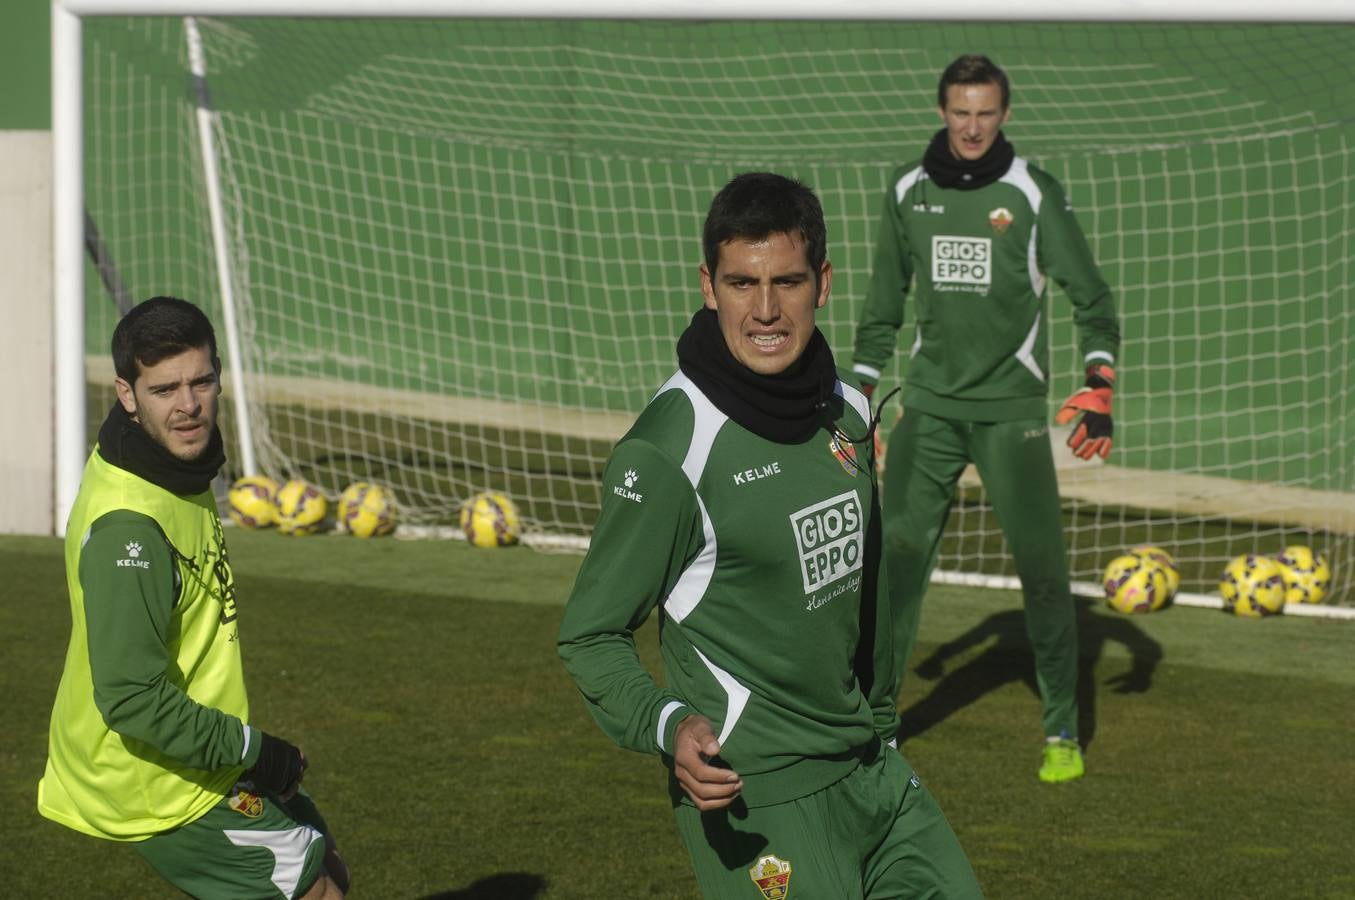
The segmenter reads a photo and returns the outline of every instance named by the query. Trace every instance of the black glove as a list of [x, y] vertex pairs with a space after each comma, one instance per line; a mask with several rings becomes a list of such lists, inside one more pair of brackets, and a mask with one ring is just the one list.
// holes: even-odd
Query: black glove
[[261, 749], [255, 764], [243, 773], [242, 779], [252, 781], [257, 788], [275, 795], [284, 795], [293, 789], [299, 782], [306, 768], [305, 760], [299, 748], [284, 740], [258, 731], [261, 738]]

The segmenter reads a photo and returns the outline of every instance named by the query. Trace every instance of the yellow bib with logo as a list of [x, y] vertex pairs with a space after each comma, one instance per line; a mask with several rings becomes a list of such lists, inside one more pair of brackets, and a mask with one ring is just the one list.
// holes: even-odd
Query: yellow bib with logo
[[138, 841], [198, 818], [228, 793], [244, 767], [229, 766], [212, 771], [192, 768], [144, 743], [109, 729], [95, 703], [89, 656], [83, 587], [80, 582], [80, 555], [91, 527], [101, 516], [120, 509], [140, 513], [156, 521], [170, 543], [179, 593], [169, 632], [167, 678], [194, 701], [248, 721], [248, 706], [239, 649], [233, 579], [226, 556], [220, 521], [210, 491], [182, 498], [104, 460], [96, 450], [89, 458], [68, 524], [65, 557], [73, 629], [49, 729], [49, 758], [37, 793], [40, 814], [78, 831], [111, 840]]

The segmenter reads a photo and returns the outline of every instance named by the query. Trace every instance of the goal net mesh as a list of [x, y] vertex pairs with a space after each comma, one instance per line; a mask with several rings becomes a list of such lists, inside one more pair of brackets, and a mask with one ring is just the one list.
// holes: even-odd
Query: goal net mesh
[[[986, 52], [1008, 71], [1014, 92], [1007, 134], [1019, 153], [1062, 180], [1118, 304], [1123, 334], [1111, 464], [1078, 465], [1054, 435], [1074, 578], [1096, 582], [1105, 563], [1129, 545], [1153, 542], [1178, 556], [1188, 590], [1210, 590], [1230, 556], [1310, 543], [1333, 562], [1336, 596], [1355, 603], [1355, 329], [1352, 140], [1355, 135], [1355, 27], [1324, 26], [200, 19], [243, 349], [242, 366], [259, 465], [266, 475], [307, 478], [332, 496], [357, 479], [389, 485], [408, 525], [451, 525], [461, 500], [482, 489], [504, 491], [520, 504], [532, 536], [586, 536], [600, 506], [599, 472], [611, 445], [676, 365], [674, 341], [699, 304], [700, 227], [710, 198], [735, 172], [766, 168], [801, 178], [819, 191], [827, 216], [835, 288], [819, 322], [845, 365], [867, 282], [880, 204], [891, 167], [917, 157], [936, 128], [937, 73], [960, 52]], [[221, 317], [182, 19], [131, 18], [86, 20], [87, 205], [135, 299], [169, 292], [197, 300]], [[961, 481], [939, 568], [1013, 575], [996, 518], [973, 474]], [[1068, 298], [1051, 286], [1052, 405], [1082, 379]], [[96, 371], [117, 314], [92, 275], [87, 299], [90, 369]], [[910, 307], [884, 387], [902, 382], [913, 325]]]

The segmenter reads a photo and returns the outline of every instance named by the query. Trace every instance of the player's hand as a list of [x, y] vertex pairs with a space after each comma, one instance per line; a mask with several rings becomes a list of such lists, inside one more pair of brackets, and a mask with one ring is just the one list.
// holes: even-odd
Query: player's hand
[[299, 748], [282, 739], [259, 731], [261, 742], [260, 754], [254, 765], [243, 773], [241, 777], [254, 783], [255, 787], [272, 794], [284, 801], [290, 799], [298, 790], [307, 765], [306, 758]]
[[1089, 460], [1097, 454], [1103, 459], [1108, 458], [1112, 445], [1113, 429], [1112, 408], [1115, 373], [1111, 365], [1097, 364], [1088, 368], [1086, 384], [1066, 400], [1055, 417], [1056, 424], [1066, 424], [1080, 414], [1082, 418], [1070, 436], [1067, 442], [1073, 453], [1081, 459]]
[[681, 787], [699, 810], [706, 811], [728, 807], [738, 797], [743, 785], [738, 775], [730, 769], [710, 765], [710, 761], [718, 755], [720, 747], [709, 720], [701, 715], [690, 715], [681, 721], [675, 730], [673, 755], [675, 774]]

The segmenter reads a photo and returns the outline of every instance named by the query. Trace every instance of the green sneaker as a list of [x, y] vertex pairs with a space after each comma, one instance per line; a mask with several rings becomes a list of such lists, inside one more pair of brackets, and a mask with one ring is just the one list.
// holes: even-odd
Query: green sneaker
[[1039, 771], [1039, 777], [1043, 782], [1052, 783], [1069, 781], [1082, 777], [1085, 770], [1083, 756], [1079, 745], [1076, 741], [1065, 736], [1048, 739], [1044, 748], [1043, 763]]

